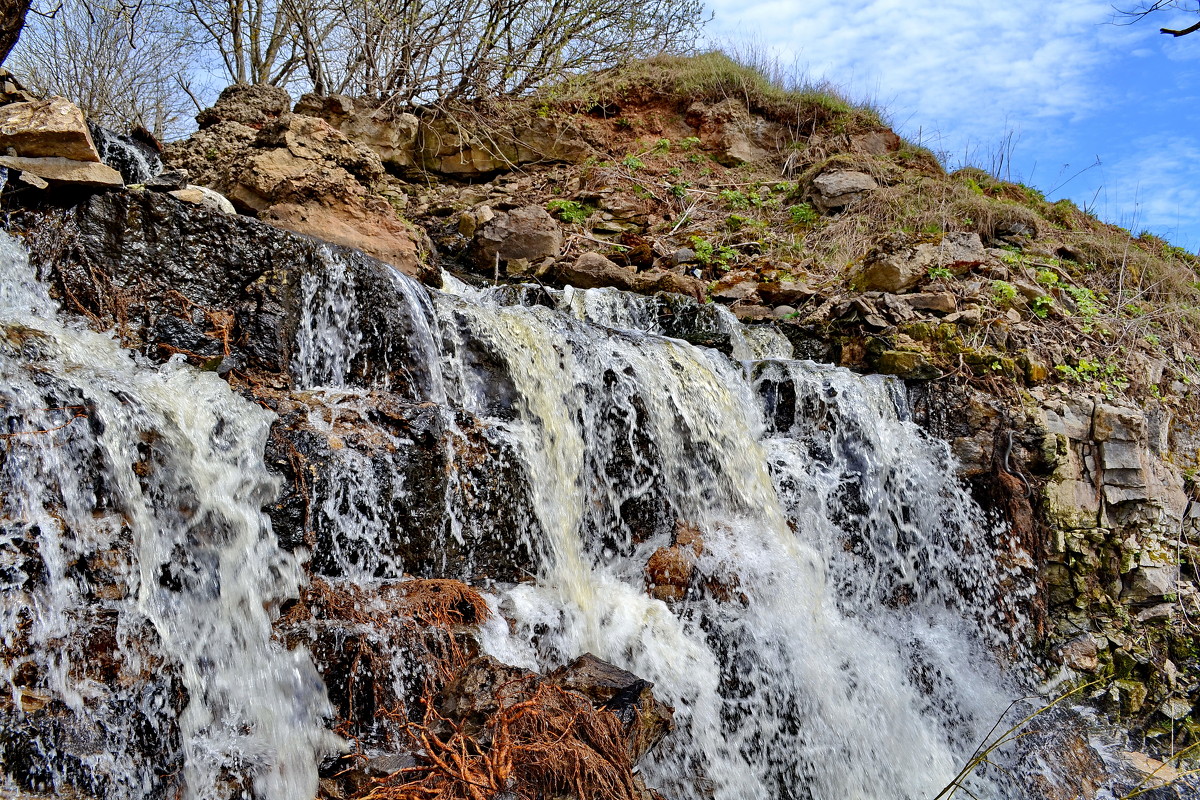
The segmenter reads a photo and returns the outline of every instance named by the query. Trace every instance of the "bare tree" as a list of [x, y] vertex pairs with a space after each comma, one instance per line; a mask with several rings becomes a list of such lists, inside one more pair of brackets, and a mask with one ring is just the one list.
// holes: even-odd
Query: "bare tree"
[[139, 124], [161, 139], [182, 131], [195, 109], [187, 95], [197, 49], [184, 19], [162, 8], [135, 7], [118, 2], [106, 4], [92, 0], [62, 0], [52, 12], [29, 15], [25, 31], [10, 63], [34, 93], [63, 95], [77, 104], [93, 120], [115, 129]]
[[[1150, 2], [1144, 2], [1131, 9], [1118, 11], [1119, 15], [1129, 19], [1128, 25], [1153, 13], [1170, 9], [1193, 14], [1200, 14], [1200, 4], [1194, 0], [1154, 0]], [[1200, 30], [1200, 20], [1192, 25], [1178, 29], [1170, 28], [1160, 28], [1160, 33], [1180, 37], [1193, 33]]]
[[[282, 85], [288, 81], [302, 62], [292, 18], [284, 7], [285, 0], [175, 0], [175, 8], [192, 19], [203, 33], [205, 44], [215, 50], [228, 78], [235, 83]], [[321, 0], [303, 0], [316, 3]]]
[[702, 24], [701, 0], [323, 0], [284, 0], [300, 43], [305, 69], [317, 93], [336, 92], [408, 104], [519, 94], [552, 79], [613, 65], [624, 60], [692, 48]]

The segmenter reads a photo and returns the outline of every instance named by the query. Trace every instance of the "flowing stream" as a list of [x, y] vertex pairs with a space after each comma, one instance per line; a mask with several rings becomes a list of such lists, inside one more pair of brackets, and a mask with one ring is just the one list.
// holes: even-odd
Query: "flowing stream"
[[[383, 277], [390, 291], [366, 293], [341, 257], [331, 250], [304, 280], [291, 380], [310, 405], [311, 428], [331, 434], [380, 394], [430, 406], [442, 424], [448, 464], [457, 465], [468, 415], [505, 456], [523, 521], [512, 542], [533, 552], [535, 567], [523, 582], [492, 584], [488, 598], [501, 614], [482, 630], [484, 648], [505, 663], [546, 670], [588, 651], [654, 682], [656, 696], [675, 707], [676, 730], [647, 758], [645, 778], [668, 798], [889, 800], [931, 798], [954, 776], [1015, 694], [991, 653], [1009, 643], [1017, 605], [996, 562], [1003, 538], [957, 481], [950, 451], [910, 422], [902, 384], [795, 359], [782, 337], [742, 327], [721, 309], [704, 312], [729, 341], [730, 356], [665, 336], [654, 300], [611, 291], [474, 290], [448, 277], [445, 292], [431, 292], [395, 272]], [[61, 322], [16, 243], [0, 246], [0, 396], [7, 422], [1, 550], [5, 588], [0, 624], [6, 650], [24, 646], [36, 682], [6, 661], [15, 705], [61, 704], [110, 733], [56, 761], [53, 742], [41, 741], [44, 790], [84, 775], [105, 775], [107, 797], [151, 797], [170, 768], [140, 755], [149, 736], [183, 773], [187, 798], [237, 797], [236, 774], [252, 774], [255, 798], [293, 800], [314, 795], [318, 760], [338, 747], [325, 730], [326, 694], [306, 653], [284, 651], [270, 640], [271, 610], [298, 590], [300, 557], [282, 549], [261, 509], [277, 489], [261, 458], [272, 415], [232, 393], [216, 375], [182, 365], [139, 363], [110, 338]], [[313, 504], [340, 575], [362, 582], [400, 577], [412, 567], [381, 543], [421, 531], [396, 529], [388, 500], [416, 491], [399, 479], [410, 444], [397, 435], [371, 459], [351, 446], [334, 451], [324, 479], [334, 489]], [[127, 673], [177, 671], [183, 686], [151, 681], [136, 692], [88, 674], [87, 630], [97, 614], [117, 618], [115, 648]], [[458, 467], [450, 470], [439, 535], [450, 545], [468, 542], [488, 510], [457, 501], [470, 487]], [[647, 590], [646, 563], [673, 544], [695, 562], [692, 580], [674, 600], [655, 599]], [[80, 559], [120, 536], [130, 539], [134, 556], [101, 598]], [[362, 309], [386, 302], [403, 310], [403, 329], [371, 324]], [[980, 774], [972, 791], [992, 800], [1013, 795], [993, 776]], [[128, 761], [124, 768], [88, 766], [87, 758]], [[361, 367], [370, 352], [390, 362], [377, 370]]]

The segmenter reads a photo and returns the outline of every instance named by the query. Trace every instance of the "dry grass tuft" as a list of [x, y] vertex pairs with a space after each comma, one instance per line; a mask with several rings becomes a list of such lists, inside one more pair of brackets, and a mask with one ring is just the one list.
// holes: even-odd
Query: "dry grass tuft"
[[422, 722], [408, 722], [405, 729], [414, 749], [421, 751], [423, 764], [395, 773], [366, 794], [363, 800], [422, 800], [429, 797], [444, 800], [489, 800], [503, 796], [528, 800], [564, 796], [602, 800], [635, 800], [639, 797], [621, 724], [613, 713], [596, 709], [585, 696], [528, 678], [506, 683], [497, 693], [498, 708], [488, 721], [487, 736], [472, 736], [460, 726], [433, 711], [433, 703], [426, 702], [427, 712]]

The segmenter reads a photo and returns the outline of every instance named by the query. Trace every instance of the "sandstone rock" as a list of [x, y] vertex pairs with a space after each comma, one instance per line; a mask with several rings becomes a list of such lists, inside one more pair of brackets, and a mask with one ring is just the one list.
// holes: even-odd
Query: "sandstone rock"
[[198, 131], [186, 140], [167, 144], [164, 149], [165, 160], [174, 168], [187, 170], [191, 182], [225, 190], [232, 181], [233, 174], [245, 169], [247, 154], [258, 134], [255, 129], [237, 122], [229, 121], [220, 121]]
[[225, 214], [236, 214], [236, 210], [228, 199], [219, 193], [206, 187], [194, 185], [189, 185], [182, 189], [169, 191], [168, 194], [184, 202], [202, 206]]
[[786, 280], [766, 282], [760, 284], [758, 288], [758, 294], [765, 301], [772, 304], [798, 306], [817, 294], [802, 281]]
[[418, 117], [406, 112], [394, 112], [382, 106], [342, 95], [319, 96], [305, 93], [294, 108], [294, 113], [323, 119], [352, 141], [373, 151], [384, 164], [396, 167], [409, 167], [415, 165], [419, 125]]
[[81, 162], [97, 162], [101, 161], [82, 111], [65, 98], [54, 96], [45, 100], [13, 103], [0, 107], [0, 153], [11, 151], [16, 157], [35, 158], [56, 158]]
[[272, 205], [261, 215], [261, 219], [282, 228], [360, 250], [392, 265], [407, 274], [431, 285], [440, 285], [440, 273], [421, 253], [407, 224], [396, 215], [383, 199], [358, 197], [343, 199], [331, 198], [325, 201], [287, 202]]
[[1086, 672], [1094, 672], [1099, 668], [1098, 647], [1096, 640], [1088, 633], [1073, 639], [1058, 648], [1056, 655], [1062, 664], [1076, 670]]
[[686, 599], [695, 571], [696, 553], [694, 548], [681, 546], [677, 544], [668, 547], [662, 547], [655, 551], [648, 560], [645, 569], [647, 589], [651, 596], [667, 602], [677, 602]]
[[853, 152], [871, 155], [885, 155], [899, 150], [901, 143], [900, 137], [894, 132], [890, 130], [879, 130], [850, 136], [850, 148]]
[[950, 292], [925, 292], [905, 295], [901, 298], [913, 309], [930, 311], [942, 313], [950, 313], [956, 310], [956, 300], [954, 294]]
[[653, 269], [638, 273], [633, 277], [633, 290], [645, 294], [660, 292], [682, 295], [698, 300], [703, 298], [706, 284], [693, 276], [660, 269]]
[[274, 86], [260, 85], [235, 84], [223, 90], [214, 106], [199, 113], [195, 119], [202, 130], [222, 122], [234, 122], [256, 129], [288, 112], [291, 105], [290, 97], [284, 89]]
[[954, 323], [971, 326], [978, 326], [982, 321], [982, 311], [978, 308], [969, 308], [958, 312], [951, 313], [945, 317], [945, 322], [950, 323]]
[[554, 277], [566, 284], [582, 289], [608, 287], [627, 289], [633, 288], [635, 275], [632, 270], [618, 265], [598, 253], [587, 252], [580, 255], [574, 262], [557, 264], [551, 269]]
[[264, 124], [255, 141], [255, 146], [263, 148], [284, 148], [296, 158], [340, 168], [353, 175], [364, 185], [369, 186], [381, 178], [384, 173], [379, 157], [369, 149], [350, 140], [324, 120], [296, 114], [287, 114]]
[[724, 276], [717, 284], [709, 294], [715, 299], [729, 301], [747, 301], [752, 297], [756, 299], [759, 282], [757, 275], [750, 271], [741, 271]]
[[493, 268], [497, 258], [502, 264], [511, 259], [525, 259], [531, 262], [540, 261], [546, 258], [557, 258], [561, 252], [562, 234], [558, 225], [542, 206], [527, 206], [507, 211], [499, 212], [476, 231], [471, 246], [473, 260], [480, 269], [489, 270]]
[[688, 108], [686, 116], [687, 122], [697, 129], [703, 147], [713, 152], [713, 157], [721, 164], [732, 167], [747, 163], [759, 162], [768, 158], [770, 154], [765, 144], [774, 145], [780, 134], [780, 125], [749, 113], [744, 102], [733, 97], [714, 104], [698, 101]]
[[119, 171], [97, 161], [79, 161], [56, 157], [34, 158], [0, 156], [0, 166], [34, 176], [49, 186], [69, 186], [86, 189], [102, 189], [121, 188], [124, 184]]
[[850, 207], [861, 199], [864, 194], [878, 188], [878, 183], [871, 176], [861, 172], [846, 170], [834, 170], [819, 174], [812, 182], [812, 204], [822, 213], [828, 213]]
[[756, 303], [743, 300], [739, 300], [729, 307], [729, 310], [736, 316], [739, 321], [748, 322], [754, 322], [769, 319], [773, 317], [772, 309], [766, 306]]
[[908, 243], [906, 236], [896, 236], [882, 242], [867, 255], [865, 268], [855, 277], [855, 286], [864, 291], [904, 292], [927, 278], [929, 269], [934, 267], [945, 268], [956, 274], [961, 274], [974, 265], [983, 263], [988, 257], [977, 233], [946, 233], [938, 242]]

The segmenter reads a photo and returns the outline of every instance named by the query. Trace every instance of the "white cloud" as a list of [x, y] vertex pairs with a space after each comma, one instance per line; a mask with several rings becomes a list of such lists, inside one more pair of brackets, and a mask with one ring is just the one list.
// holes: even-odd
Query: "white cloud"
[[1097, 101], [1091, 79], [1093, 71], [1105, 59], [1105, 28], [1113, 13], [1107, 0], [1082, 0], [1048, 3], [1043, 0], [1011, 0], [1001, 3], [981, 3], [976, 0], [870, 0], [852, 5], [821, 0], [776, 0], [748, 5], [730, 0], [713, 0], [716, 31], [753, 36], [784, 54], [794, 54], [814, 78], [825, 77], [859, 95], [873, 93], [893, 104], [892, 113], [901, 120], [917, 113], [918, 124], [939, 125], [954, 119], [953, 129], [969, 135], [994, 135], [1006, 123], [1076, 116], [1091, 110]]
[[1148, 229], [1194, 251], [1200, 242], [1195, 240], [1194, 229], [1196, 209], [1200, 207], [1200, 144], [1195, 139], [1164, 135], [1148, 135], [1131, 142], [1128, 153], [1114, 163], [1107, 165], [1103, 191], [1108, 205], [1100, 214], [1134, 230]]

